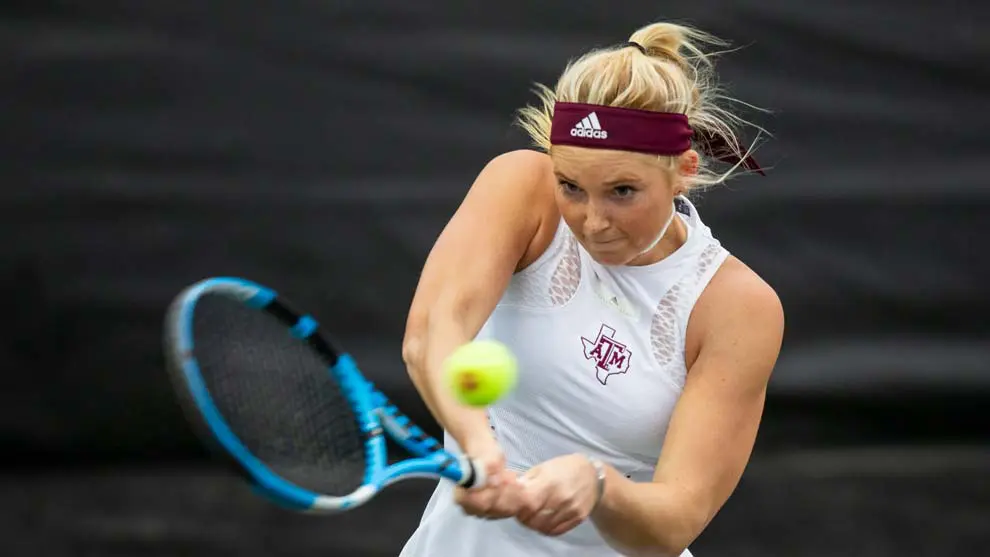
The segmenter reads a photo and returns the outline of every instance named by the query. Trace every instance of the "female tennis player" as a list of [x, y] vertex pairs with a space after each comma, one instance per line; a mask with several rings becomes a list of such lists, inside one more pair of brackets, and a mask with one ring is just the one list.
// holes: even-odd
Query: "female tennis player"
[[[445, 431], [445, 445], [484, 462], [491, 481], [485, 488], [465, 490], [441, 481], [429, 502], [419, 526], [401, 553], [405, 557], [683, 555], [733, 492], [752, 452], [768, 383], [781, 346], [784, 320], [781, 304], [772, 288], [720, 244], [687, 196], [693, 188], [717, 184], [742, 169], [760, 170], [736, 140], [735, 127], [747, 123], [719, 105], [711, 57], [702, 47], [723, 44], [704, 32], [676, 24], [656, 23], [634, 32], [628, 43], [587, 53], [567, 66], [554, 89], [540, 87], [542, 105], [521, 110], [519, 122], [543, 152], [522, 150], [499, 155], [486, 165], [429, 254], [408, 318], [403, 355], [413, 382]], [[494, 338], [508, 345], [518, 357], [521, 375], [515, 392], [486, 411], [458, 406], [439, 379], [443, 361], [457, 346], [476, 338]], [[717, 160], [731, 163], [716, 172]]]

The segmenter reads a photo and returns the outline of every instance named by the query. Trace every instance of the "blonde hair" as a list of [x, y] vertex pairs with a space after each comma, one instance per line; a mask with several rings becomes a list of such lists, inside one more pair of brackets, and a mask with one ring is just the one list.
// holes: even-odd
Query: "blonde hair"
[[[722, 103], [731, 102], [754, 107], [723, 95], [716, 81], [713, 59], [718, 53], [706, 52], [701, 48], [706, 45], [725, 47], [727, 43], [705, 32], [684, 25], [661, 22], [641, 27], [628, 40], [642, 46], [645, 52], [631, 45], [592, 50], [567, 65], [554, 89], [537, 83], [535, 91], [540, 101], [539, 106], [527, 106], [519, 110], [516, 124], [526, 131], [535, 146], [549, 153], [551, 124], [555, 101], [572, 102], [685, 114], [692, 129], [702, 136], [722, 136], [733, 146], [739, 145], [736, 129], [743, 124], [753, 126], [763, 133], [767, 132], [725, 109]], [[721, 174], [712, 170], [710, 160], [700, 152], [698, 174], [685, 178], [688, 189], [718, 184], [729, 178], [741, 165], [737, 164]], [[676, 168], [677, 157], [659, 156], [659, 161], [672, 171]], [[742, 159], [752, 150], [752, 145], [748, 151], [734, 153]]]

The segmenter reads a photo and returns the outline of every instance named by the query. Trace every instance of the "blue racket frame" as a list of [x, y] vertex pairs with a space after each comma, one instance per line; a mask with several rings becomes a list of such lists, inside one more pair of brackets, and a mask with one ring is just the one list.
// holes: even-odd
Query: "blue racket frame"
[[[345, 352], [339, 352], [323, 337], [315, 344], [328, 363], [327, 372], [337, 381], [350, 404], [365, 436], [366, 467], [362, 486], [347, 495], [335, 496], [313, 492], [288, 481], [275, 473], [251, 453], [231, 429], [212, 400], [194, 354], [193, 321], [197, 301], [206, 294], [223, 295], [255, 310], [271, 312], [286, 323], [288, 333], [301, 341], [313, 340], [319, 328], [318, 322], [311, 315], [300, 315], [289, 309], [274, 290], [244, 279], [232, 277], [215, 277], [200, 281], [186, 288], [173, 301], [166, 319], [166, 353], [172, 377], [177, 380], [176, 388], [187, 409], [195, 413], [192, 417], [233, 461], [254, 486], [257, 492], [284, 507], [303, 512], [340, 512], [364, 504], [386, 486], [401, 480], [415, 478], [444, 478], [468, 487], [484, 485], [483, 473], [464, 457], [447, 452], [437, 440], [423, 432], [362, 374], [353, 358]], [[414, 457], [388, 465], [385, 432]]]

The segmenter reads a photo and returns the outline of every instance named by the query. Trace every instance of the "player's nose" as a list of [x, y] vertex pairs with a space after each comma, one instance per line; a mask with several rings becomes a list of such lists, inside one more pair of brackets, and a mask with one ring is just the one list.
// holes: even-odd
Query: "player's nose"
[[584, 230], [587, 237], [596, 237], [609, 228], [610, 222], [606, 212], [590, 203], [585, 216], [584, 225]]

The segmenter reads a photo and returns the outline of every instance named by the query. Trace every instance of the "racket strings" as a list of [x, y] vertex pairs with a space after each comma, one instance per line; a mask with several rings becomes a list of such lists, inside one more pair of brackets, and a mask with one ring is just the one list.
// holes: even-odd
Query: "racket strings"
[[274, 473], [299, 486], [318, 493], [338, 496], [350, 493], [362, 485], [366, 464], [364, 435], [350, 404], [329, 371], [326, 362], [304, 342], [292, 337], [286, 325], [264, 312], [250, 309], [235, 301], [214, 295], [202, 298], [197, 304], [193, 325], [196, 356], [208, 390], [229, 427], [252, 454], [268, 466]]

